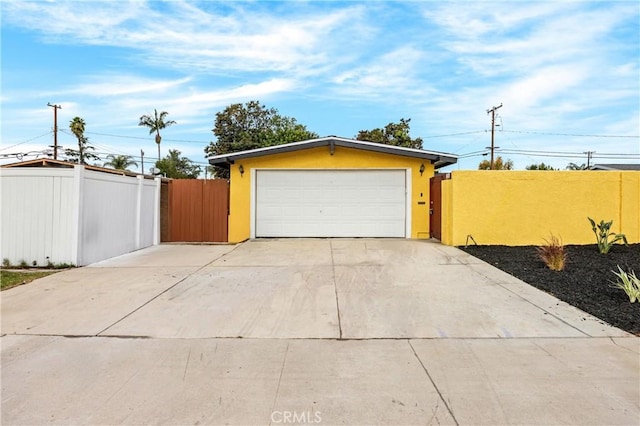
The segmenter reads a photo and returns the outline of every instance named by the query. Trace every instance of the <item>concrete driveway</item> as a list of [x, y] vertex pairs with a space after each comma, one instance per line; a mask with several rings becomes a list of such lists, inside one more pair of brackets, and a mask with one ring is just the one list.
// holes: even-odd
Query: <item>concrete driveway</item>
[[293, 424], [640, 424], [640, 339], [612, 327], [456, 249], [428, 241], [361, 239], [254, 240], [238, 245], [161, 245], [82, 268], [59, 273], [2, 293], [2, 424]]

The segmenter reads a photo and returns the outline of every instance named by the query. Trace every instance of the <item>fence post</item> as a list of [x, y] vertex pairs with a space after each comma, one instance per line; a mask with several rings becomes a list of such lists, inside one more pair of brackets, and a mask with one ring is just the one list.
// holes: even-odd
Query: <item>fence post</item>
[[162, 181], [160, 177], [157, 177], [153, 179], [156, 184], [154, 200], [153, 209], [154, 207], [154, 218], [153, 241], [153, 245], [157, 245], [160, 244], [161, 234], [161, 220], [160, 215], [161, 193], [161, 187]]
[[135, 249], [138, 250], [142, 247], [142, 216], [143, 200], [144, 180], [144, 176], [138, 174], [137, 179], [138, 179], [137, 190], [136, 209], [135, 242]]
[[74, 188], [72, 213], [71, 246], [71, 258], [73, 263], [77, 266], [83, 266], [83, 258], [82, 254], [83, 248], [83, 229], [84, 215], [83, 211], [84, 187], [84, 165], [74, 165]]

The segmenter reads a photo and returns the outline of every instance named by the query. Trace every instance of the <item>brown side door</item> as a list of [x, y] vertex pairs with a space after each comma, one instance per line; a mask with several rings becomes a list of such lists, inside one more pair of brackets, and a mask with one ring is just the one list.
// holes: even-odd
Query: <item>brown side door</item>
[[177, 179], [171, 181], [169, 185], [169, 201], [168, 211], [169, 223], [168, 242], [228, 242], [228, 219], [229, 185], [227, 181], [222, 179], [205, 180], [197, 179]]
[[441, 184], [442, 181], [450, 178], [450, 173], [438, 174], [430, 179], [430, 236], [441, 241], [441, 232], [442, 228], [441, 224], [442, 218], [442, 207]]

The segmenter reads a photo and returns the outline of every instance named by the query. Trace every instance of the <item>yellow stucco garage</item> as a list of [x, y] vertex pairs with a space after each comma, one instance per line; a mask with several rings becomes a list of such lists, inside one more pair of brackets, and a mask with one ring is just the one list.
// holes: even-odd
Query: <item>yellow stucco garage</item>
[[257, 237], [386, 237], [429, 238], [429, 180], [437, 169], [457, 162], [454, 155], [334, 137], [328, 137], [217, 156], [209, 159], [211, 165], [230, 167], [230, 181], [229, 242], [238, 242]]

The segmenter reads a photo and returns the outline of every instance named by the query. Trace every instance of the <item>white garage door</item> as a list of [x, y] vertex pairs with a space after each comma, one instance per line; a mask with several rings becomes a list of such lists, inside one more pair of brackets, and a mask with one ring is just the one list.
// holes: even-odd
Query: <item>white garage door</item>
[[406, 170], [257, 170], [256, 175], [255, 237], [406, 237]]

